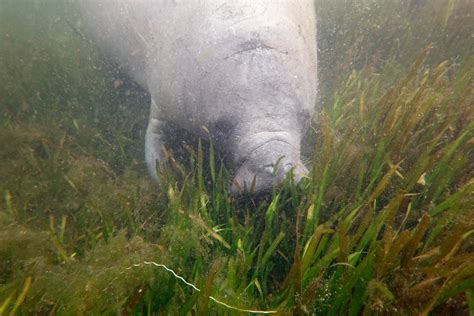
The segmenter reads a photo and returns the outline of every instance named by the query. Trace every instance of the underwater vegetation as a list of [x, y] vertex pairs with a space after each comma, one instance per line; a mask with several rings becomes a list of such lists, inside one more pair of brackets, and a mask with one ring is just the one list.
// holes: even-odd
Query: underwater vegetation
[[232, 196], [229, 192], [230, 177], [221, 158], [207, 139], [170, 146], [159, 185], [146, 176], [143, 154], [144, 131], [147, 121], [148, 97], [119, 74], [82, 35], [75, 21], [74, 1], [5, 1], [0, 3], [0, 315], [47, 314], [130, 314], [268, 314], [367, 315], [377, 314], [412, 315], [468, 315], [474, 313], [474, 96], [473, 92], [474, 48], [472, 17], [474, 6], [470, 0], [394, 1], [317, 0], [322, 113], [315, 118], [313, 128], [305, 143], [311, 174], [296, 187], [289, 180], [265, 196]]

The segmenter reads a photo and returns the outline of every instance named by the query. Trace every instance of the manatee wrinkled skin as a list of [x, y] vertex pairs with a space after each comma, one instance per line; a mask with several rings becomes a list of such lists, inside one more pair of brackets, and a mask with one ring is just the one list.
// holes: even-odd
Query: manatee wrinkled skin
[[205, 137], [202, 126], [207, 127], [217, 147], [230, 154], [236, 168], [232, 191], [238, 191], [253, 184], [256, 191], [266, 190], [282, 180], [291, 169], [296, 183], [307, 171], [300, 159], [301, 139], [315, 107], [317, 83], [316, 72], [316, 27], [313, 0], [188, 0], [80, 0], [82, 24], [103, 51], [121, 64], [138, 83], [150, 93], [152, 101], [145, 145], [146, 160], [151, 173], [156, 175], [156, 162], [161, 160], [162, 130], [166, 122], [172, 122], [201, 137]]

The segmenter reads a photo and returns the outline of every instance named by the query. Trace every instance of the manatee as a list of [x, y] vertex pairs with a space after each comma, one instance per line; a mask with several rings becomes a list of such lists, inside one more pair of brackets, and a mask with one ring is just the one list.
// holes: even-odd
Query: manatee
[[235, 193], [251, 186], [258, 192], [268, 190], [281, 181], [291, 169], [296, 183], [308, 172], [301, 160], [301, 139], [315, 110], [317, 89], [316, 22], [313, 0], [173, 0], [80, 0], [80, 6], [83, 26], [91, 35], [101, 50], [121, 65], [137, 83], [149, 92], [151, 97], [150, 117], [145, 140], [145, 157], [150, 173], [156, 176], [156, 168], [162, 158], [163, 131], [165, 126], [171, 122], [200, 137], [208, 137], [203, 130], [204, 125], [213, 138], [213, 144], [232, 159], [235, 176], [231, 189]]

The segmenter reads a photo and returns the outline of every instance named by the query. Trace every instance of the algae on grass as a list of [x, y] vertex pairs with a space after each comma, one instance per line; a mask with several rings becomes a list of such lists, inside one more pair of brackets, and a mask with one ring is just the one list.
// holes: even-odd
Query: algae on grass
[[[167, 151], [159, 185], [146, 178], [142, 150], [147, 111], [147, 96], [128, 84], [113, 86], [121, 77], [81, 35], [74, 23], [74, 1], [1, 2], [0, 8], [0, 79], [4, 84], [0, 88], [0, 314], [29, 313], [70, 314], [90, 313], [157, 314], [195, 313], [238, 314], [237, 310], [215, 302], [211, 297], [242, 310], [303, 314], [460, 314], [474, 311], [473, 162], [474, 112], [472, 87], [473, 65], [470, 14], [474, 8], [468, 0], [403, 1], [322, 1], [317, 1], [323, 111], [308, 142], [313, 142], [311, 176], [296, 186], [286, 182], [265, 197], [235, 198], [228, 193], [229, 176], [217, 152], [204, 142]], [[201, 290], [196, 291], [165, 269], [143, 262], [164, 264]], [[173, 152], [187, 153], [184, 159], [174, 159]]]

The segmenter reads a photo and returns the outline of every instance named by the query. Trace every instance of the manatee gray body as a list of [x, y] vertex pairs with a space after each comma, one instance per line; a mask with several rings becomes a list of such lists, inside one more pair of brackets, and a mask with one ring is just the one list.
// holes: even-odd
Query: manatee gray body
[[172, 122], [204, 138], [202, 126], [206, 126], [212, 136], [216, 136], [215, 145], [230, 154], [236, 168], [233, 190], [237, 191], [254, 182], [256, 191], [266, 190], [282, 180], [291, 169], [297, 182], [307, 171], [300, 159], [300, 142], [309, 120], [315, 109], [317, 83], [316, 72], [316, 32], [315, 13], [312, 0], [263, 1], [237, 0], [135, 0], [80, 0], [84, 25], [94, 37], [99, 47], [124, 67], [137, 82], [150, 93], [152, 101], [145, 145], [146, 159], [151, 174], [156, 175], [156, 162], [161, 160], [162, 128], [166, 122]]

